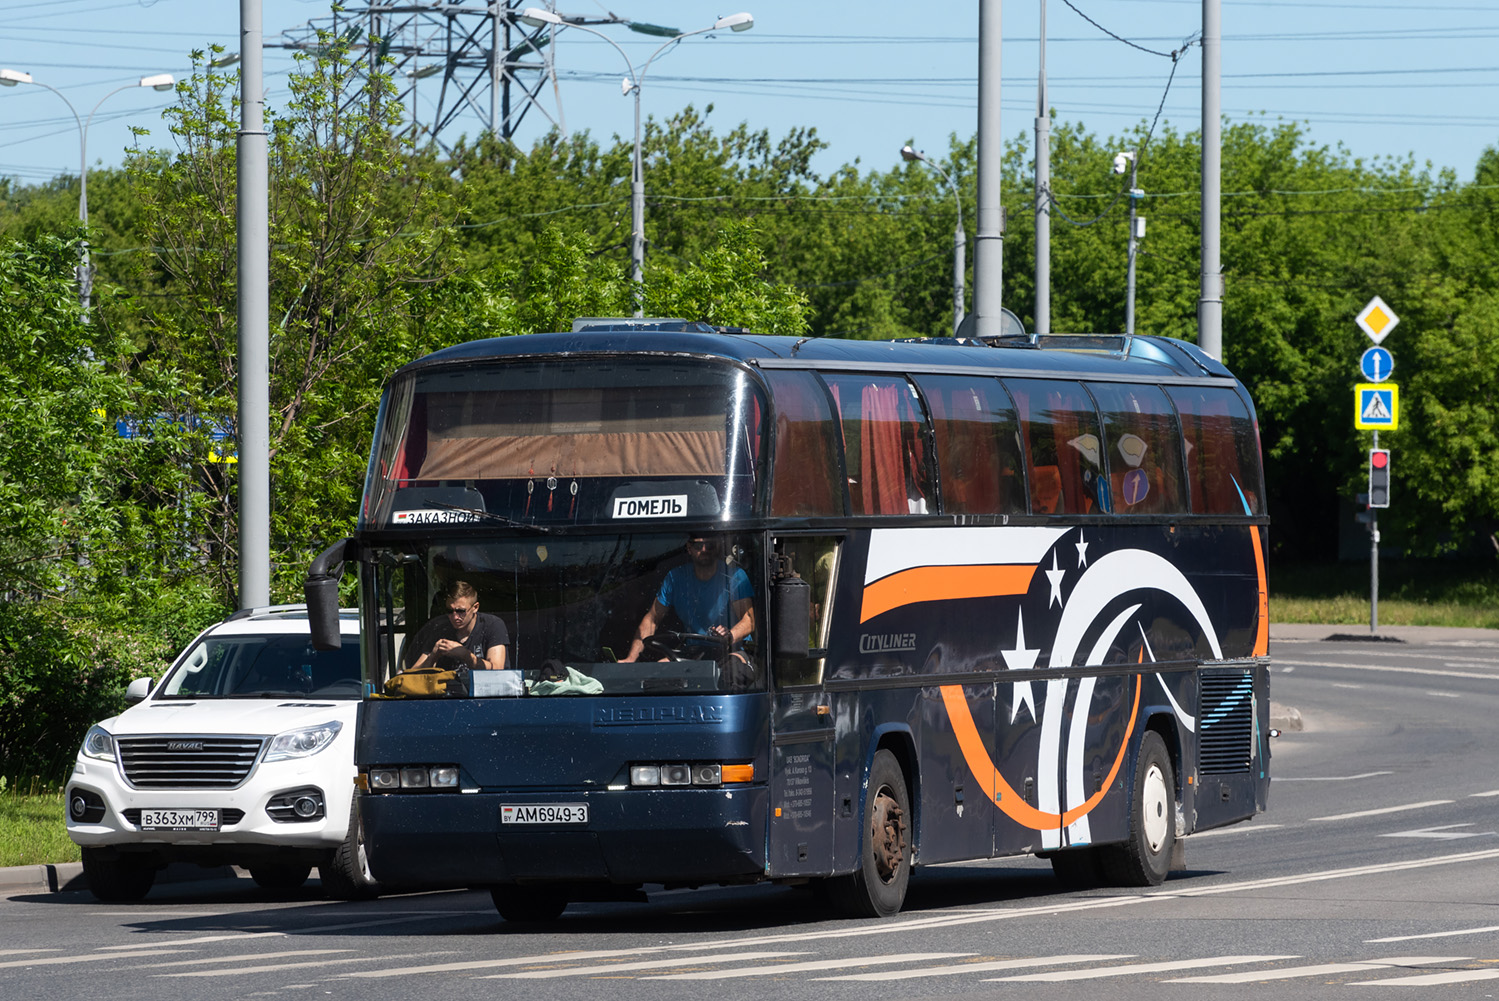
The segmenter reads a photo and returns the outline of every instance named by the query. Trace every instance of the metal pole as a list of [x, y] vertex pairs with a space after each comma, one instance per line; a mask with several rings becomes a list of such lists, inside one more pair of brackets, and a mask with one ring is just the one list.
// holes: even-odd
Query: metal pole
[[1224, 289], [1220, 258], [1221, 105], [1220, 96], [1222, 34], [1220, 0], [1203, 0], [1202, 29], [1203, 68], [1202, 76], [1201, 260], [1198, 343], [1203, 352], [1222, 360], [1222, 314]]
[[644, 204], [643, 167], [642, 156], [640, 78], [632, 71], [634, 99], [634, 147], [632, 171], [632, 232], [631, 236], [632, 258], [632, 280], [636, 287], [636, 317], [643, 317], [643, 312]]
[[966, 236], [961, 217], [961, 206], [959, 206], [959, 213], [955, 229], [954, 244], [954, 336], [959, 332], [965, 314]]
[[996, 337], [1002, 332], [1003, 210], [1001, 199], [1001, 181], [1003, 148], [1001, 113], [1001, 0], [979, 0], [979, 64], [977, 190], [977, 230], [975, 242], [975, 277], [974, 296], [975, 332], [978, 337]]
[[[1370, 620], [1371, 634], [1378, 632], [1378, 604], [1379, 582], [1378, 571], [1379, 567], [1378, 552], [1380, 538], [1377, 522], [1377, 509], [1371, 504], [1369, 508], [1370, 516], [1371, 547], [1370, 556], [1371, 581]], [[1376, 450], [1379, 446], [1378, 431], [1373, 430], [1373, 446]]]
[[1035, 122], [1035, 299], [1033, 323], [1034, 332], [1039, 335], [1050, 333], [1050, 202], [1049, 179], [1049, 104], [1047, 94], [1045, 59], [1046, 53], [1046, 0], [1040, 0], [1040, 65], [1037, 110]]
[[1137, 247], [1136, 233], [1137, 227], [1136, 217], [1137, 207], [1137, 151], [1132, 151], [1131, 160], [1129, 202], [1127, 257], [1127, 287], [1125, 332], [1127, 336], [1132, 337], [1135, 331], [1136, 265]]
[[268, 158], [264, 116], [262, 0], [240, 0], [241, 103], [242, 121], [237, 142], [238, 316], [238, 398], [239, 544], [239, 607], [248, 608], [270, 604], [269, 563], [269, 496], [268, 253]]

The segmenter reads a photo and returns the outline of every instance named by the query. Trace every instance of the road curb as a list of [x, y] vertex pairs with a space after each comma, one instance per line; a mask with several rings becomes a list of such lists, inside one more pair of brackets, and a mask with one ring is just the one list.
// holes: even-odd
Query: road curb
[[[45, 893], [87, 891], [88, 884], [80, 861], [71, 863], [41, 864], [0, 868], [0, 896]], [[230, 866], [215, 866], [207, 867], [180, 863], [170, 865], [157, 873], [156, 883], [161, 884], [220, 879], [233, 879], [246, 874], [243, 870]]]
[[1269, 727], [1283, 731], [1300, 731], [1305, 729], [1300, 711], [1294, 707], [1287, 706], [1271, 701], [1269, 709]]

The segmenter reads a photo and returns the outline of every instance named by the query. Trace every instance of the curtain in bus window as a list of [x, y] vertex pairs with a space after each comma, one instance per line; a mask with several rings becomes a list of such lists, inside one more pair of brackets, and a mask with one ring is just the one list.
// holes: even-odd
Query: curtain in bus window
[[770, 371], [765, 374], [772, 392], [775, 421], [775, 450], [771, 500], [771, 514], [792, 517], [844, 514], [843, 492], [836, 481], [840, 470], [836, 426], [828, 409], [826, 393], [811, 373]]
[[1030, 485], [1032, 514], [1084, 514], [1111, 511], [1108, 484], [1101, 474], [1102, 441], [1093, 402], [1079, 383], [1067, 381], [1005, 379], [1005, 383], [1016, 402], [1029, 454], [1027, 477]]
[[1089, 384], [1102, 416], [1113, 508], [1115, 514], [1185, 513], [1187, 509], [1186, 493], [1182, 481], [1181, 440], [1174, 412], [1164, 393], [1159, 387], [1109, 383]]
[[1167, 391], [1179, 413], [1183, 430], [1185, 456], [1192, 510], [1196, 513], [1219, 514], [1244, 514], [1246, 502], [1251, 514], [1261, 514], [1259, 447], [1253, 422], [1243, 402], [1236, 392], [1225, 387], [1170, 386]]
[[926, 453], [926, 422], [908, 382], [904, 378], [831, 375], [825, 376], [839, 410], [849, 474], [849, 495], [853, 514], [886, 515], [927, 513], [931, 485]]
[[996, 379], [983, 377], [921, 375], [914, 377], [931, 411], [944, 512], [977, 514], [1024, 513], [1026, 509], [1017, 421], [1009, 397]]

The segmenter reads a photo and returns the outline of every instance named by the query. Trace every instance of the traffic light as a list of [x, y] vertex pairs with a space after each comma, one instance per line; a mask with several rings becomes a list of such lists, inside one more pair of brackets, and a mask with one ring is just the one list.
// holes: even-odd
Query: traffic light
[[1390, 449], [1369, 449], [1369, 482], [1368, 507], [1373, 508], [1388, 508], [1390, 492]]

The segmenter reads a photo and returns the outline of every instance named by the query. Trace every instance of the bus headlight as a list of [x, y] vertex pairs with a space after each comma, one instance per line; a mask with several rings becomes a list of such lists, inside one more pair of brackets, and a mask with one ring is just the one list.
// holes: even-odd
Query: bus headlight
[[726, 784], [751, 782], [754, 778], [754, 766], [750, 764], [722, 764], [714, 762], [692, 763], [655, 763], [633, 764], [629, 768], [630, 785], [634, 787], [675, 786], [718, 786]]
[[450, 764], [380, 767], [368, 769], [367, 778], [367, 788], [372, 792], [387, 792], [421, 790], [437, 790], [458, 789], [460, 774], [458, 766]]

